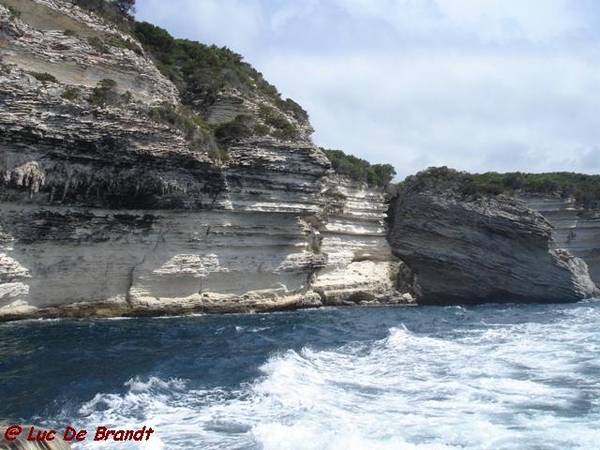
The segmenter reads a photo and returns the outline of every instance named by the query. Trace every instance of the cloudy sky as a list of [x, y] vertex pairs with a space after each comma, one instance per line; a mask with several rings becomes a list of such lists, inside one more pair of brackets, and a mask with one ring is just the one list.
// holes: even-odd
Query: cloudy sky
[[174, 36], [232, 48], [266, 76], [287, 97], [292, 98], [306, 108], [316, 131], [312, 138], [317, 145], [344, 150], [375, 163], [388, 162], [394, 164], [400, 178], [427, 167], [444, 165], [473, 172], [498, 171], [576, 171], [600, 174], [600, 3], [596, 0], [137, 0], [137, 17], [168, 29]]

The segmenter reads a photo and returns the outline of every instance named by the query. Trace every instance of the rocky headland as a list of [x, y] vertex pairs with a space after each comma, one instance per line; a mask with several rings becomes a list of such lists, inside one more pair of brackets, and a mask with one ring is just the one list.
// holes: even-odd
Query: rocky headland
[[390, 204], [391, 226], [390, 241], [394, 254], [403, 260], [411, 270], [411, 282], [404, 287], [414, 292], [420, 303], [437, 304], [460, 304], [494, 302], [562, 302], [577, 301], [597, 294], [596, 287], [589, 274], [587, 262], [577, 257], [553, 237], [555, 228], [548, 219], [517, 198], [502, 194], [489, 195], [472, 192], [462, 173], [442, 168], [422, 172], [407, 179]]
[[424, 175], [409, 178], [390, 202], [385, 186], [394, 173], [390, 165], [375, 165], [316, 147], [310, 139], [312, 129], [306, 112], [292, 100], [284, 98], [233, 51], [175, 39], [151, 24], [129, 22], [125, 28], [66, 0], [0, 0], [0, 320], [37, 317], [69, 317], [260, 311], [329, 305], [420, 303], [465, 303], [495, 301], [575, 301], [596, 293], [583, 257], [597, 282], [600, 269], [597, 233], [598, 215], [570, 211], [565, 205], [543, 209], [536, 198], [524, 199], [555, 221], [555, 226], [521, 201], [503, 195], [467, 196], [455, 182], [430, 183]]

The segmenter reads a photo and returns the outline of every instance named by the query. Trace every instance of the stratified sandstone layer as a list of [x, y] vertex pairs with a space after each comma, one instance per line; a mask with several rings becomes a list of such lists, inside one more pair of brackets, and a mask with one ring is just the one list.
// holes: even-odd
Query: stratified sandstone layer
[[412, 270], [415, 276], [415, 289], [420, 303], [446, 304], [496, 302], [570, 302], [593, 296], [596, 288], [589, 276], [586, 263], [564, 249], [552, 245], [552, 227], [548, 220], [521, 201], [504, 195], [494, 196], [470, 196], [461, 194], [460, 183], [451, 171], [442, 177], [424, 172], [408, 179], [391, 205], [393, 219], [390, 240], [394, 254], [403, 260]]
[[[330, 304], [388, 301], [397, 267], [385, 237], [386, 195], [335, 177], [326, 156], [309, 141], [310, 123], [285, 111], [276, 111], [298, 130], [296, 137], [287, 140], [266, 135], [245, 137], [228, 142], [227, 159], [216, 159], [211, 152], [217, 144], [208, 136], [193, 142], [178, 128], [152, 118], [151, 108], [182, 109], [175, 86], [160, 73], [135, 40], [67, 2], [56, 0], [9, 1], [22, 11], [19, 19], [0, 4], [0, 319], [59, 316], [172, 314], [196, 311], [208, 312], [259, 311]], [[224, 87], [211, 105], [198, 104], [204, 119], [212, 124], [226, 123], [241, 115], [255, 117], [261, 106], [275, 110], [277, 105], [260, 94]], [[91, 102], [95, 92], [106, 78], [115, 81], [110, 93], [116, 101]], [[105, 47], [100, 53], [90, 42], [90, 37], [101, 37]], [[40, 81], [40, 71], [55, 78]]]

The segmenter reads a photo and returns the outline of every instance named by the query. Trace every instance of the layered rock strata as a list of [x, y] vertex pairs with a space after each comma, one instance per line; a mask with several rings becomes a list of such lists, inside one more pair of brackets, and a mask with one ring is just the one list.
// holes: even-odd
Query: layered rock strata
[[413, 272], [416, 292], [420, 303], [445, 304], [496, 302], [563, 302], [576, 301], [590, 296], [598, 291], [589, 276], [586, 263], [552, 242], [552, 227], [549, 221], [522, 201], [506, 196], [467, 196], [462, 194], [459, 183], [450, 174], [442, 181], [424, 172], [408, 179], [391, 205], [392, 225], [390, 240], [394, 254], [403, 260]]
[[547, 218], [553, 226], [551, 248], [560, 248], [568, 250], [574, 255], [584, 260], [588, 266], [591, 278], [596, 284], [600, 284], [600, 210], [588, 210], [578, 207], [572, 199], [564, 199], [557, 196], [543, 195], [522, 194], [518, 197], [526, 202], [531, 208], [539, 212]]
[[[0, 4], [0, 165], [0, 319], [63, 316], [100, 316], [272, 310], [328, 304], [388, 301], [397, 267], [386, 240], [384, 194], [334, 177], [328, 159], [309, 141], [310, 124], [283, 111], [277, 112], [299, 130], [295, 138], [286, 140], [268, 135], [245, 137], [228, 142], [225, 159], [212, 156], [216, 144], [209, 135], [194, 135], [194, 142], [179, 128], [153, 117], [153, 108], [194, 114], [180, 105], [175, 87], [159, 72], [136, 41], [76, 7], [59, 0], [27, 0], [9, 3], [21, 10], [20, 18]], [[213, 125], [254, 114], [263, 108], [276, 108], [272, 100], [225, 86], [212, 105], [198, 104], [205, 119]], [[90, 44], [99, 35], [106, 47], [100, 52]], [[92, 101], [99, 94], [112, 96], [106, 101]]]
[[330, 304], [346, 304], [360, 302], [374, 302], [380, 294], [386, 295], [385, 303], [397, 303], [401, 301], [411, 301], [410, 297], [403, 300], [389, 290], [397, 275], [399, 262], [390, 260], [390, 249], [386, 239], [387, 229], [385, 221], [387, 206], [386, 196], [380, 191], [362, 189], [354, 184], [337, 179], [332, 179], [325, 193], [327, 200], [323, 212], [323, 224], [320, 228], [320, 245], [317, 252], [327, 255], [327, 265], [316, 274], [312, 287]]

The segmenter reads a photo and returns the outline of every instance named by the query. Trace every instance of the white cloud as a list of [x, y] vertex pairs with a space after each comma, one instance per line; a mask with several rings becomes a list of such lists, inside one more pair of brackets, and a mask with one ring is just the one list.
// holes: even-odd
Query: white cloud
[[475, 29], [482, 38], [494, 40], [498, 39], [503, 40], [505, 36], [516, 36], [535, 41], [556, 37], [570, 32], [579, 28], [581, 22], [566, 0], [474, 0], [440, 0], [439, 4], [443, 15], [447, 18], [448, 22], [458, 28]]
[[[588, 170], [593, 171], [600, 174], [600, 146], [596, 144], [593, 148], [580, 150], [582, 154], [580, 160], [584, 167], [588, 167]], [[578, 160], [576, 164], [579, 162]]]
[[312, 112], [313, 121], [319, 124], [314, 140], [380, 161], [394, 161], [399, 173], [407, 174], [403, 167], [407, 161], [418, 160], [421, 154], [428, 156], [428, 161], [474, 171], [507, 170], [561, 170], [548, 163], [560, 164], [566, 162], [565, 158], [490, 158], [485, 153], [513, 152], [520, 147], [525, 155], [529, 152], [564, 155], [587, 142], [600, 142], [600, 130], [593, 123], [600, 114], [600, 106], [590, 92], [600, 92], [600, 79], [597, 75], [600, 64], [559, 54], [548, 56], [441, 53], [433, 52], [427, 56], [415, 53], [344, 55], [322, 57], [318, 55], [270, 55], [261, 61], [262, 66], [280, 80], [286, 94], [301, 80], [303, 87], [299, 100]]
[[594, 3], [541, 0], [337, 0], [322, 1], [260, 0], [207, 0], [202, 2], [138, 0], [141, 17], [169, 28], [173, 34], [229, 46], [258, 68], [286, 96], [292, 97], [308, 110], [316, 131], [314, 139], [317, 144], [350, 152], [374, 162], [391, 162], [402, 176], [432, 165], [445, 165], [471, 171], [506, 170], [534, 171], [553, 170], [599, 171], [600, 153], [599, 105], [594, 94], [600, 91], [600, 56], [598, 52], [600, 13]]
[[498, 40], [503, 41], [514, 38], [538, 41], [559, 36], [580, 29], [581, 25], [580, 11], [574, 9], [571, 2], [563, 0], [390, 0], [333, 0], [355, 18], [360, 20], [366, 17], [374, 18], [391, 24], [399, 30], [414, 33], [449, 32], [478, 37], [484, 41]]
[[229, 46], [235, 51], [243, 53], [255, 51], [255, 42], [259, 37], [264, 26], [262, 11], [258, 0], [229, 0], [225, 1], [215, 0], [178, 0], [174, 1], [158, 0], [138, 0], [137, 11], [137, 19], [147, 21], [166, 28], [176, 37], [193, 39], [209, 44], [215, 44], [219, 46]]

